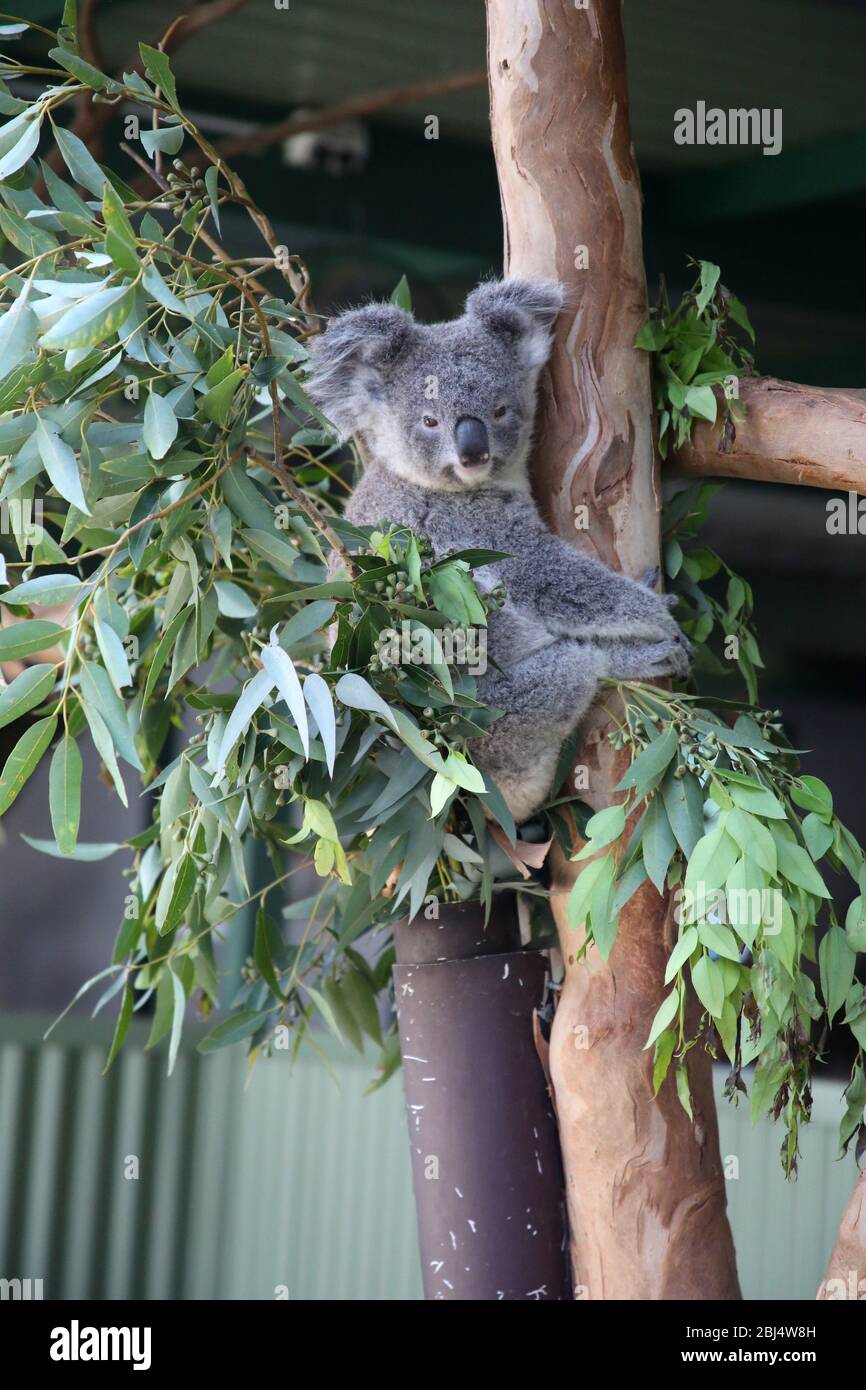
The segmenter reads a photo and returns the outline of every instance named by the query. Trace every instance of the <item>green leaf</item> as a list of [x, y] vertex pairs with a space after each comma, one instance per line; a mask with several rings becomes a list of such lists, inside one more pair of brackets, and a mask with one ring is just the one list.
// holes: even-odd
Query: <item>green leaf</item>
[[25, 620], [0, 630], [0, 662], [19, 660], [41, 652], [69, 637], [68, 631], [54, 623], [44, 620]]
[[275, 997], [283, 1003], [284, 997], [275, 971], [270, 941], [270, 933], [274, 928], [265, 909], [261, 906], [256, 915], [254, 946], [254, 961], [259, 973]]
[[662, 783], [661, 790], [668, 821], [679, 845], [688, 860], [704, 832], [703, 808], [704, 796], [699, 780], [689, 770], [681, 777], [675, 777], [676, 766], [671, 764], [668, 768]]
[[50, 574], [39, 576], [24, 582], [3, 594], [2, 599], [6, 604], [53, 606], [69, 603], [77, 599], [83, 587], [80, 578], [67, 574]]
[[729, 785], [730, 794], [736, 805], [756, 816], [767, 819], [776, 819], [783, 820], [787, 818], [785, 808], [769, 789], [741, 785], [735, 781]]
[[660, 894], [664, 892], [668, 869], [676, 847], [676, 840], [669, 822], [662, 796], [656, 794], [649, 803], [643, 825], [642, 844], [643, 860], [649, 877]]
[[118, 1054], [126, 1036], [133, 1011], [134, 999], [134, 992], [131, 984], [128, 979], [125, 985], [120, 1009], [109, 1054], [103, 1072], [103, 1076], [107, 1073]]
[[35, 343], [39, 333], [39, 322], [28, 303], [28, 290], [26, 287], [0, 319], [0, 380], [5, 379], [11, 371], [20, 365]]
[[691, 973], [693, 986], [700, 1001], [706, 1010], [715, 1018], [721, 1015], [724, 1003], [725, 995], [722, 971], [718, 968], [721, 962], [712, 962], [705, 954], [692, 966]]
[[144, 705], [148, 704], [160, 674], [173, 650], [177, 636], [187, 617], [187, 609], [182, 609], [172, 620], [161, 637], [154, 653], [145, 685], [143, 697]]
[[114, 334], [127, 317], [130, 291], [128, 286], [111, 286], [79, 301], [63, 314], [41, 338], [42, 347], [68, 349], [93, 346]]
[[375, 1042], [381, 1046], [383, 1042], [375, 989], [370, 980], [357, 969], [350, 969], [340, 982], [341, 993], [351, 1012], [364, 1032]]
[[152, 159], [157, 151], [176, 156], [184, 143], [184, 130], [181, 124], [163, 126], [155, 130], [142, 129], [139, 138], [148, 155]]
[[84, 144], [73, 132], [58, 125], [53, 128], [54, 140], [74, 180], [97, 198], [101, 198], [106, 177]]
[[235, 619], [252, 619], [256, 617], [258, 610], [251, 597], [238, 585], [233, 582], [216, 580], [214, 586], [216, 592], [219, 612], [224, 616]]
[[698, 314], [702, 314], [712, 298], [718, 284], [720, 276], [720, 269], [718, 265], [705, 261], [700, 261], [700, 284], [699, 291], [696, 297], [695, 306]]
[[94, 623], [94, 628], [99, 650], [113, 686], [119, 695], [123, 688], [132, 685], [132, 678], [123, 642], [114, 629], [97, 617]]
[[208, 391], [200, 400], [199, 408], [205, 417], [221, 426], [227, 423], [232, 407], [236, 390], [247, 375], [246, 368], [240, 366]]
[[846, 915], [845, 930], [851, 948], [856, 952], [866, 952], [866, 900], [862, 895], [858, 895], [851, 903]]
[[185, 853], [177, 860], [173, 861], [165, 873], [157, 898], [155, 913], [156, 928], [162, 936], [168, 934], [180, 924], [194, 895], [199, 872], [195, 860], [191, 854]]
[[777, 853], [775, 841], [766, 826], [754, 816], [738, 807], [733, 807], [726, 820], [726, 830], [737, 843], [742, 851], [749, 854], [770, 876], [775, 876], [777, 871]]
[[718, 955], [739, 964], [739, 955], [740, 947], [732, 931], [727, 927], [721, 924], [708, 922], [698, 925], [697, 931], [701, 944], [712, 950]]
[[174, 1010], [174, 989], [172, 983], [172, 971], [167, 967], [161, 974], [156, 986], [156, 1000], [151, 1029], [144, 1047], [146, 1051], [155, 1047], [167, 1033], [171, 1027]]
[[664, 346], [667, 340], [667, 334], [663, 325], [654, 320], [649, 320], [638, 332], [634, 341], [635, 348], [654, 353]]
[[254, 717], [274, 688], [274, 680], [268, 671], [262, 670], [246, 685], [234, 707], [226, 724], [216, 758], [217, 770], [221, 773], [225, 767], [225, 763], [235, 744], [246, 731]]
[[242, 1040], [258, 1032], [268, 1019], [274, 1017], [269, 1010], [243, 1010], [220, 1022], [198, 1045], [198, 1051], [208, 1053]]
[[35, 437], [43, 464], [52, 484], [60, 495], [85, 515], [91, 515], [83, 493], [78, 465], [74, 452], [57, 434], [47, 429], [41, 416], [37, 416]]
[[818, 778], [810, 775], [804, 775], [792, 784], [790, 794], [795, 804], [801, 808], [814, 813], [824, 820], [829, 820], [833, 812], [833, 803], [832, 794], [826, 784]]
[[56, 728], [57, 720], [52, 716], [35, 723], [25, 731], [10, 753], [0, 775], [0, 817], [8, 810], [33, 772], [50, 744]]
[[109, 86], [111, 80], [104, 73], [72, 51], [64, 48], [55, 47], [49, 50], [49, 56], [85, 85], [94, 90], [103, 90]]
[[150, 456], [158, 460], [165, 457], [177, 437], [178, 429], [178, 420], [167, 398], [150, 389], [144, 411], [143, 434], [145, 446]]
[[778, 840], [777, 845], [779, 860], [779, 872], [790, 882], [817, 896], [830, 899], [831, 895], [806, 851], [800, 845], [784, 840]]
[[58, 744], [52, 758], [49, 777], [49, 802], [52, 827], [57, 845], [63, 855], [69, 855], [75, 850], [80, 820], [81, 798], [82, 760], [76, 740], [67, 733]]
[[661, 1034], [657, 1040], [655, 1048], [653, 1071], [653, 1094], [657, 1095], [667, 1075], [672, 1057], [677, 1043], [677, 1032], [673, 1029], [668, 1029]]
[[25, 165], [38, 146], [41, 127], [41, 112], [31, 108], [32, 116], [29, 111], [21, 129], [20, 136], [12, 147], [0, 157], [0, 181], [9, 179]]
[[814, 812], [810, 812], [802, 822], [803, 833], [810, 856], [815, 861], [820, 860], [832, 845], [834, 841], [834, 829], [824, 821]]
[[160, 90], [165, 100], [174, 108], [178, 110], [178, 104], [176, 86], [167, 55], [161, 51], [144, 43], [139, 43], [139, 50], [148, 76], [156, 87]]
[[652, 1023], [648, 1037], [643, 1050], [648, 1050], [655, 1042], [677, 1015], [679, 1004], [679, 997], [678, 990], [674, 989], [663, 1001], [656, 1013]]
[[487, 617], [467, 568], [460, 567], [463, 562], [453, 562], [429, 571], [427, 582], [435, 607], [450, 621], [462, 627], [475, 625], [486, 626]]
[[592, 895], [597, 882], [604, 871], [604, 865], [613, 859], [609, 854], [589, 862], [581, 871], [570, 892], [567, 910], [569, 928], [576, 928], [586, 921], [589, 913]]
[[[293, 573], [298, 557], [297, 552], [277, 532], [244, 528], [242, 532], [243, 539], [259, 554], [263, 556], [278, 572], [288, 577]], [[297, 599], [297, 595], [292, 596]]]
[[26, 667], [0, 694], [0, 729], [13, 722], [41, 703], [50, 695], [56, 681], [56, 673], [53, 665], [45, 663]]
[[708, 421], [714, 423], [717, 416], [717, 401], [711, 386], [704, 385], [702, 386], [690, 386], [686, 392], [685, 399], [685, 404], [692, 415]]
[[[305, 758], [309, 757], [309, 736], [305, 702], [301, 685], [292, 660], [280, 646], [271, 645], [262, 648], [260, 654], [263, 666], [276, 686], [279, 696], [283, 700], [292, 716], [300, 738]], [[275, 636], [275, 630], [271, 635], [273, 640]]]
[[827, 1010], [828, 1023], [832, 1024], [834, 1018], [845, 1002], [854, 979], [856, 956], [844, 931], [838, 927], [830, 927], [820, 944], [818, 955], [822, 993]]
[[218, 200], [218, 168], [214, 165], [209, 165], [204, 176], [204, 180], [210, 203], [212, 216], [219, 235], [221, 231]]
[[668, 984], [681, 969], [692, 954], [699, 943], [697, 927], [690, 926], [685, 929], [675, 945], [668, 960], [665, 973], [665, 983]]
[[395, 732], [399, 732], [395, 714], [367, 681], [359, 675], [352, 673], [345, 673], [337, 682], [334, 693], [341, 702], [351, 708], [374, 714], [386, 722]]
[[106, 842], [100, 843], [86, 843], [78, 842], [73, 852], [68, 855], [63, 854], [56, 842], [37, 838], [22, 833], [21, 838], [34, 849], [51, 857], [65, 858], [79, 862], [98, 862], [110, 857], [120, 849], [124, 848], [123, 844]]
[[688, 863], [685, 880], [685, 888], [696, 893], [700, 887], [708, 891], [722, 886], [739, 856], [739, 849], [736, 843], [727, 833], [723, 826], [719, 826], [701, 838], [697, 844]]
[[112, 685], [110, 678], [103, 667], [93, 662], [82, 661], [80, 673], [82, 695], [86, 701], [95, 705], [109, 731], [114, 746], [121, 757], [138, 771], [142, 771], [142, 765], [135, 748], [129, 722], [127, 707]]
[[106, 229], [105, 249], [118, 269], [132, 278], [136, 278], [140, 268], [137, 253], [136, 237], [125, 211], [123, 203], [110, 182], [106, 181], [103, 192], [102, 214]]
[[411, 293], [406, 275], [404, 273], [401, 277], [390, 297], [390, 302], [394, 305], [408, 313], [412, 313], [412, 298]]
[[600, 848], [619, 838], [623, 832], [625, 826], [626, 812], [622, 803], [607, 807], [593, 815], [588, 821], [585, 828], [585, 837], [593, 842], [592, 853], [596, 852]]
[[617, 791], [634, 787], [642, 797], [657, 784], [675, 755], [678, 745], [676, 733], [673, 727], [669, 725], [663, 734], [647, 746], [632, 763], [616, 787]]

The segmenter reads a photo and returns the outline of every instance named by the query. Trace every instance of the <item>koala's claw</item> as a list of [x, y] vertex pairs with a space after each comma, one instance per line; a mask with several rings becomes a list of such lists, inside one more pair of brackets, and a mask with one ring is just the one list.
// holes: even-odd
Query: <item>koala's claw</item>
[[670, 641], [658, 643], [646, 648], [644, 653], [647, 660], [646, 674], [655, 677], [670, 676], [681, 679], [687, 676], [690, 664], [690, 648], [686, 638], [681, 636]]
[[648, 569], [639, 577], [638, 583], [644, 587], [651, 589], [655, 589], [659, 581], [661, 574], [660, 567], [656, 566]]

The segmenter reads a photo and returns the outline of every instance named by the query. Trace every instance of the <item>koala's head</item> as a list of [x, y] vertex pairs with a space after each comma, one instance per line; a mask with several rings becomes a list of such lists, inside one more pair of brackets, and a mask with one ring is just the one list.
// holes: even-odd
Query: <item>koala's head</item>
[[336, 316], [314, 346], [309, 393], [344, 437], [359, 433], [373, 462], [427, 489], [454, 491], [519, 482], [524, 477], [535, 414], [537, 377], [549, 354], [552, 326], [562, 305], [562, 289], [553, 282], [510, 279], [482, 284], [469, 295], [462, 318], [436, 325], [419, 325], [412, 315], [392, 305], [374, 304]]

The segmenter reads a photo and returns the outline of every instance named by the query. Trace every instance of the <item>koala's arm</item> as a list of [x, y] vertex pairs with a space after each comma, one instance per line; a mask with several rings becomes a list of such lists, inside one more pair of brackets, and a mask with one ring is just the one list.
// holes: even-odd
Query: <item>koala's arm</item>
[[540, 523], [532, 529], [531, 541], [503, 572], [512, 600], [519, 605], [529, 603], [550, 631], [576, 640], [601, 642], [634, 639], [643, 641], [684, 640], [665, 597], [627, 577], [616, 573], [594, 558], [579, 551], [551, 533]]

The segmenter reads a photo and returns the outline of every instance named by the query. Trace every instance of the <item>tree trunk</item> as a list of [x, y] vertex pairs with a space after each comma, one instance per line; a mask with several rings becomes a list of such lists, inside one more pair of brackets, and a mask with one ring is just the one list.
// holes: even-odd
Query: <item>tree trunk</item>
[[866, 1169], [860, 1174], [841, 1221], [837, 1241], [829, 1261], [826, 1274], [817, 1294], [818, 1300], [861, 1300], [866, 1298]]
[[[658, 563], [659, 486], [653, 443], [648, 357], [631, 347], [646, 314], [639, 181], [629, 132], [627, 84], [620, 0], [596, 0], [585, 10], [568, 0], [487, 0], [493, 142], [502, 196], [507, 273], [559, 278], [568, 295], [543, 393], [533, 474], [538, 500], [558, 534], [590, 549], [610, 565], [634, 575]], [[565, 922], [566, 899], [577, 865], [558, 862], [554, 902], [566, 972], [549, 1052], [566, 1179], [577, 1297], [596, 1299], [737, 1298], [739, 1293], [726, 1204], [709, 1058], [695, 1047], [688, 1058], [696, 1122], [681, 1109], [670, 1078], [653, 1099], [651, 1053], [642, 1049], [664, 992], [663, 975], [672, 926], [670, 905], [646, 884], [620, 915], [618, 939], [607, 965], [594, 949], [578, 965], [575, 938]], [[589, 772], [588, 800], [598, 807], [609, 803], [623, 764], [607, 743], [605, 718], [598, 709], [587, 722], [580, 762]]]
[[739, 396], [746, 415], [736, 426], [733, 440], [728, 442], [721, 424], [696, 423], [691, 440], [672, 457], [672, 468], [689, 474], [746, 478], [751, 480], [797, 484], [866, 494], [866, 390], [812, 387], [768, 378], [746, 379], [739, 382]]

